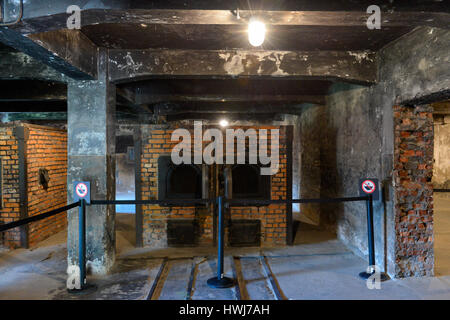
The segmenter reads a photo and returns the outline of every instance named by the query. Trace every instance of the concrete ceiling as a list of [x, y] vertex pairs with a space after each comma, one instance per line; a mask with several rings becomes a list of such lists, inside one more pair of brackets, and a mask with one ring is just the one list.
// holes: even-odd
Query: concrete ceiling
[[[98, 46], [115, 49], [144, 49], [151, 48], [216, 50], [225, 49], [252, 49], [247, 38], [246, 25], [156, 25], [148, 25], [121, 23], [119, 24], [102, 24], [83, 27], [82, 32]], [[411, 31], [415, 27], [387, 27], [382, 30], [369, 30], [365, 27], [301, 26], [278, 25], [268, 27], [265, 43], [258, 49], [269, 50], [298, 50], [302, 51], [323, 50], [371, 50], [376, 51], [392, 41]]]
[[[377, 1], [383, 12], [381, 30], [369, 30], [365, 23], [368, 16], [365, 9], [374, 2], [364, 0], [268, 1], [168, 0], [162, 1], [120, 0], [108, 1], [37, 0], [25, 1], [22, 21], [8, 29], [0, 27], [0, 51], [6, 52], [10, 46], [31, 56], [35, 59], [28, 60], [16, 54], [9, 54], [10, 63], [2, 65], [9, 72], [0, 79], [13, 78], [15, 70], [22, 70], [17, 78], [29, 80], [29, 74], [34, 74], [42, 81], [37, 70], [45, 70], [52, 80], [65, 82], [67, 76], [77, 79], [92, 79], [97, 77], [98, 48], [109, 48], [110, 65], [119, 65], [125, 56], [130, 57], [135, 65], [142, 65], [144, 70], [127, 72], [127, 68], [110, 69], [111, 80], [118, 83], [118, 101], [132, 109], [137, 107], [138, 112], [165, 112], [171, 110], [178, 115], [180, 106], [189, 114], [195, 113], [196, 107], [203, 112], [209, 108], [218, 112], [232, 111], [241, 106], [253, 106], [255, 112], [268, 113], [271, 106], [290, 113], [295, 112], [290, 106], [305, 103], [323, 104], [325, 95], [333, 81], [347, 81], [368, 85], [376, 82], [376, 52], [389, 43], [420, 26], [448, 27], [450, 7], [443, 1]], [[256, 15], [266, 22], [268, 31], [264, 45], [256, 49], [249, 45], [246, 31], [248, 19]], [[67, 7], [76, 4], [81, 8], [81, 30], [66, 30]], [[5, 20], [11, 21], [19, 16], [18, 6], [9, 5], [5, 7]], [[242, 62], [244, 72], [235, 74], [226, 69], [235, 58]], [[4, 95], [3, 102], [13, 103], [17, 98], [12, 91]], [[159, 70], [157, 60], [172, 66], [171, 71]], [[38, 60], [56, 70], [54, 74], [37, 65]], [[59, 85], [52, 85], [58, 95]], [[48, 86], [44, 93], [51, 96]], [[21, 68], [16, 64], [26, 60]], [[223, 55], [229, 58], [222, 61]]]

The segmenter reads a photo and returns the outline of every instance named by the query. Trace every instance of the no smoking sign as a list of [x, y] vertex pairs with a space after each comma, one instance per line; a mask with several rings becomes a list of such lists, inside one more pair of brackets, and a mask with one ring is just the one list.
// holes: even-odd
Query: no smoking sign
[[379, 182], [378, 179], [366, 178], [364, 178], [359, 180], [359, 184], [360, 196], [363, 196], [372, 195], [374, 201], [375, 200], [379, 200], [380, 198]]
[[75, 181], [74, 184], [74, 201], [78, 201], [82, 199], [86, 200], [87, 203], [90, 203], [90, 184], [89, 182], [81, 181]]

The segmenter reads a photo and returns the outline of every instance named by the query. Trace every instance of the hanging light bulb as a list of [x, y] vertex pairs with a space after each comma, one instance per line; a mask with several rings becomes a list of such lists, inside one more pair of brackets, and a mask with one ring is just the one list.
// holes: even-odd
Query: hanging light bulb
[[260, 21], [255, 18], [251, 18], [249, 22], [248, 29], [248, 35], [249, 41], [251, 45], [257, 47], [262, 45], [265, 39], [266, 28], [264, 23]]
[[230, 124], [229, 123], [226, 119], [223, 119], [219, 122], [220, 126], [224, 127], [226, 127]]

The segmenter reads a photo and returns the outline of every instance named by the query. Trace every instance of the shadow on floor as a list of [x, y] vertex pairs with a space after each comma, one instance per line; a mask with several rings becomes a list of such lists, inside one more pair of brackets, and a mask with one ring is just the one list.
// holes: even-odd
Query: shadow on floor
[[136, 235], [135, 218], [135, 214], [131, 214], [117, 213], [115, 222], [116, 234], [117, 251], [118, 253], [132, 249], [136, 247]]
[[337, 239], [336, 235], [329, 231], [325, 230], [318, 226], [310, 224], [300, 221], [294, 220], [294, 225], [293, 227], [295, 231], [294, 245], [301, 244], [309, 244], [325, 242]]

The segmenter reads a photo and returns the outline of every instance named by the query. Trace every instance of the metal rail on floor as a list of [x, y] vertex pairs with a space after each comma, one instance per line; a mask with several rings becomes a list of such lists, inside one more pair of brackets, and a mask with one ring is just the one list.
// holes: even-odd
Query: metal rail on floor
[[[77, 207], [79, 208], [79, 258], [80, 286], [74, 290], [79, 291], [86, 288], [86, 205], [118, 205], [123, 204], [146, 205], [153, 204], [163, 206], [171, 205], [182, 206], [190, 206], [198, 204], [208, 204], [213, 203], [217, 206], [218, 216], [218, 249], [217, 276], [210, 279], [207, 282], [210, 287], [217, 288], [228, 288], [235, 285], [235, 280], [224, 276], [224, 208], [226, 203], [229, 206], [237, 206], [281, 204], [291, 205], [295, 203], [334, 203], [343, 202], [366, 201], [367, 213], [368, 244], [369, 254], [369, 267], [367, 271], [359, 273], [361, 277], [366, 279], [374, 274], [375, 258], [374, 233], [373, 222], [373, 199], [371, 194], [367, 196], [339, 198], [305, 199], [268, 200], [254, 199], [228, 199], [221, 196], [214, 199], [190, 199], [142, 200], [92, 200], [88, 203], [83, 199], [66, 206], [46, 212], [42, 214], [8, 223], [0, 226], [0, 233], [32, 222], [41, 220], [71, 209]], [[386, 277], [382, 274], [382, 281]]]
[[156, 276], [148, 295], [146, 300], [152, 300], [152, 298], [155, 292], [157, 287], [158, 287], [159, 281], [163, 272], [166, 267], [168, 263], [168, 259], [166, 256], [163, 260], [159, 270]]
[[[373, 198], [371, 194], [367, 196], [354, 197], [334, 198], [302, 199], [270, 200], [252, 199], [227, 199], [220, 196], [217, 198], [216, 203], [218, 207], [218, 235], [218, 251], [217, 276], [210, 279], [207, 282], [210, 287], [217, 288], [228, 288], [234, 286], [234, 279], [224, 276], [223, 270], [224, 266], [224, 217], [223, 213], [225, 204], [230, 206], [259, 205], [282, 204], [291, 205], [294, 203], [331, 203], [346, 202], [365, 201], [367, 209], [368, 248], [369, 252], [369, 268], [358, 275], [365, 280], [372, 276], [375, 272], [374, 268], [375, 264], [375, 249], [374, 238], [373, 215]], [[382, 274], [380, 275], [381, 280], [386, 280], [386, 276]]]
[[86, 276], [86, 205], [106, 205], [129, 204], [142, 205], [155, 204], [162, 205], [191, 206], [194, 204], [207, 204], [215, 200], [205, 199], [181, 199], [159, 200], [91, 200], [89, 204], [85, 199], [80, 199], [80, 200], [71, 204], [37, 215], [16, 221], [1, 225], [0, 226], [0, 232], [2, 232], [34, 222], [42, 220], [51, 217], [55, 215], [77, 207], [79, 208], [79, 242], [78, 263], [80, 283], [78, 287], [69, 291], [74, 292], [79, 292], [87, 287]]

